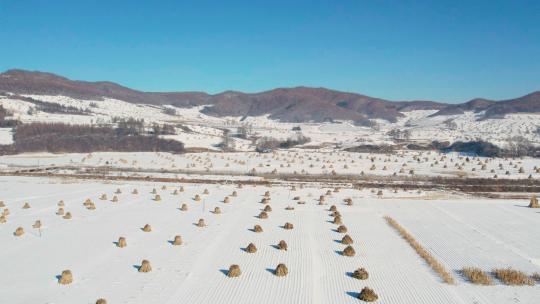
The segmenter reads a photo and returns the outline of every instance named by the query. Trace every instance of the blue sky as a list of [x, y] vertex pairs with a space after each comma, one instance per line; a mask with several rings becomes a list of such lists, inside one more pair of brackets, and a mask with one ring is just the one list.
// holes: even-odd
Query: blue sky
[[540, 1], [360, 1], [356, 0], [310, 1], [166, 1], [70, 1], [0, 0], [0, 71], [15, 68], [46, 71], [81, 80], [109, 80], [137, 89], [149, 91], [205, 91], [214, 93], [230, 89], [251, 92], [261, 91], [277, 87], [312, 86], [351, 91], [393, 100], [425, 99], [452, 102], [460, 102], [476, 97], [499, 99], [517, 97], [540, 89]]

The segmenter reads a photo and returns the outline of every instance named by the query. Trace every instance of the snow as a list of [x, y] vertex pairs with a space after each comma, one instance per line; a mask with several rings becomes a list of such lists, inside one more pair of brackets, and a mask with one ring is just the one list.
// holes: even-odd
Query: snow
[[[161, 190], [162, 183], [107, 183], [61, 179], [1, 177], [0, 195], [11, 212], [7, 224], [0, 224], [0, 240], [4, 249], [0, 251], [4, 275], [0, 275], [0, 298], [9, 303], [93, 303], [102, 296], [112, 303], [361, 303], [353, 297], [366, 285], [379, 293], [379, 303], [507, 303], [511, 302], [536, 303], [540, 286], [509, 287], [497, 282], [494, 286], [479, 287], [465, 281], [455, 272], [464, 266], [478, 266], [488, 271], [493, 267], [514, 267], [530, 274], [540, 270], [540, 243], [531, 228], [540, 224], [537, 211], [525, 207], [526, 201], [487, 200], [462, 196], [438, 195], [400, 197], [401, 193], [376, 198], [369, 190], [342, 189], [328, 198], [329, 204], [336, 204], [355, 243], [356, 257], [343, 257], [338, 252], [345, 247], [337, 242], [342, 236], [329, 221], [328, 206], [317, 206], [316, 199], [328, 189], [308, 188], [291, 191], [287, 188], [245, 187], [241, 189], [228, 185], [184, 184], [185, 191], [176, 196], [171, 193], [180, 186], [167, 183], [167, 190]], [[451, 270], [457, 280], [457, 285], [445, 285], [383, 219], [383, 214], [392, 216], [414, 235], [418, 241]], [[265, 191], [270, 191], [272, 211], [267, 220], [255, 218], [264, 205], [259, 203]], [[71, 285], [59, 285], [54, 277], [69, 268], [75, 277]], [[364, 266], [371, 274], [367, 281], [357, 281], [346, 274]], [[74, 215], [70, 221], [55, 215], [58, 200], [65, 200], [65, 209]], [[224, 273], [231, 263], [241, 265], [242, 275], [231, 280]], [[285, 262], [290, 274], [283, 278], [275, 277], [270, 270]], [[122, 189], [118, 204], [97, 199], [104, 192], [110, 199], [117, 188]], [[138, 274], [136, 267], [143, 259], [149, 260], [154, 271]], [[120, 249], [113, 245], [120, 235], [126, 237], [128, 247]], [[88, 198], [96, 203], [96, 211], [86, 210], [81, 203]], [[289, 250], [281, 251], [271, 247], [283, 239], [289, 244]], [[183, 237], [184, 245], [172, 246], [169, 242], [177, 233]], [[241, 249], [252, 241], [259, 250], [252, 255]], [[193, 201], [194, 194], [201, 194], [207, 188], [211, 194], [203, 195], [203, 202]], [[163, 200], [155, 203], [150, 192], [155, 187]], [[264, 233], [254, 233], [247, 229], [256, 224], [263, 226]], [[221, 201], [235, 190], [239, 193], [227, 205]], [[193, 224], [200, 218], [204, 218], [208, 226], [200, 229]], [[17, 238], [12, 233], [20, 225], [27, 233]], [[39, 218], [43, 224], [41, 231], [32, 228], [31, 224]], [[345, 206], [341, 201], [348, 196], [354, 200], [354, 206]], [[292, 196], [300, 196], [306, 205], [294, 204]], [[281, 229], [285, 222], [294, 223], [294, 230]], [[181, 202], [188, 204], [189, 210], [185, 212], [179, 210]], [[147, 223], [154, 231], [147, 233], [140, 230]], [[209, 212], [218, 205], [223, 213], [219, 215]], [[20, 209], [25, 201], [31, 205], [31, 209]], [[135, 187], [139, 190], [138, 196], [130, 193]], [[290, 204], [295, 210], [284, 210]]]

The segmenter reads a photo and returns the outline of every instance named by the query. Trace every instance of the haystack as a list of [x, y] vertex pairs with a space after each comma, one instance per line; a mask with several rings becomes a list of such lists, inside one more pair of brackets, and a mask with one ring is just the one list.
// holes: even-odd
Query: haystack
[[176, 235], [174, 238], [174, 239], [172, 243], [172, 245], [178, 246], [183, 244], [182, 239], [180, 235]]
[[277, 246], [279, 250], [283, 250], [287, 251], [288, 247], [287, 243], [283, 240], [281, 240], [278, 244]]
[[5, 208], [2, 213], [5, 217], [6, 216], [10, 215], [10, 210], [7, 208]]
[[377, 300], [378, 299], [378, 295], [370, 288], [368, 287], [364, 287], [358, 296], [359, 299], [366, 302], [373, 302]]
[[337, 207], [334, 205], [332, 205], [329, 210], [330, 211], [332, 212], [337, 211]]
[[251, 243], [246, 247], [245, 251], [246, 249], [246, 252], [251, 253], [255, 253], [257, 250], [256, 246], [252, 243]]
[[268, 191], [266, 191], [264, 195], [265, 197], [269, 197], [270, 196], [270, 192]]
[[5, 206], [5, 205], [4, 201], [0, 201], [0, 208], [4, 208]]
[[203, 194], [207, 195], [208, 193], [209, 195], [209, 190], [208, 189], [204, 189]]
[[289, 210], [290, 211], [295, 209], [295, 208], [291, 206], [287, 206], [285, 209], [285, 210]]
[[7, 222], [6, 216], [4, 215], [0, 215], [0, 223], [2, 224]]
[[154, 198], [154, 201], [158, 202], [161, 201], [161, 198], [159, 194], [156, 194]]
[[540, 208], [540, 205], [539, 205], [537, 197], [534, 195], [533, 195], [530, 200], [529, 208]]
[[151, 232], [152, 230], [151, 226], [148, 224], [146, 224], [143, 228], [142, 230], [145, 232]]
[[261, 226], [259, 225], [254, 225], [253, 231], [257, 233], [259, 233], [263, 232], [263, 230]]
[[294, 227], [292, 223], [286, 222], [283, 227], [284, 229], [288, 230], [292, 230]]
[[279, 263], [281, 264], [278, 264], [274, 272], [275, 275], [279, 277], [283, 277], [287, 275], [288, 274], [288, 270], [285, 264]]
[[115, 195], [114, 195], [112, 199], [112, 203], [113, 201], [115, 203], [119, 201], [118, 197]]
[[216, 214], [221, 214], [221, 209], [219, 207], [215, 207], [213, 213]]
[[343, 250], [342, 254], [345, 256], [346, 256], [350, 257], [355, 256], [355, 251], [353, 247], [349, 245], [350, 246], [348, 246]]
[[136, 189], [135, 188], [132, 192], [132, 194], [137, 195], [138, 194], [138, 190]]
[[181, 206], [180, 210], [183, 211], [187, 211], [188, 209], [188, 208], [187, 204], [183, 203]]
[[337, 232], [342, 233], [346, 233], [347, 231], [347, 227], [345, 225], [341, 225], [337, 228]]
[[117, 188], [116, 192], [115, 190], [115, 194], [121, 194], [122, 192], [120, 188]]
[[23, 209], [30, 209], [31, 207], [29, 203], [27, 202], [25, 202], [22, 208]]
[[118, 246], [116, 247], [123, 248], [127, 246], [127, 243], [125, 237], [119, 237], [118, 241], [116, 245]]
[[23, 235], [25, 233], [23, 228], [22, 227], [18, 227], [13, 234], [18, 237]]
[[227, 204], [228, 203], [230, 203], [230, 201], [229, 197], [225, 197], [223, 201], [223, 202]]
[[102, 200], [107, 200], [107, 195], [106, 194], [102, 194], [99, 199]]
[[345, 245], [349, 245], [354, 243], [353, 239], [347, 234], [342, 238], [341, 243]]
[[140, 267], [138, 268], [138, 272], [141, 272], [146, 273], [151, 271], [152, 269], [149, 261], [147, 260], [143, 260]]
[[233, 191], [231, 196], [233, 197], [237, 197], [238, 193], [237, 195], [237, 191]]
[[73, 281], [73, 276], [70, 270], [63, 270], [59, 279], [58, 278], [58, 283], [64, 285], [71, 284]]
[[271, 206], [270, 205], [266, 205], [264, 209], [262, 209], [266, 212], [271, 212], [272, 210]]
[[107, 303], [106, 299], [101, 298], [95, 301], [97, 302], [94, 304], [107, 304]]
[[41, 227], [42, 225], [40, 220], [36, 220], [34, 224], [31, 226], [36, 229], [42, 228]]
[[64, 209], [63, 208], [59, 208], [57, 212], [56, 211], [56, 215], [64, 215]]
[[239, 277], [241, 275], [241, 271], [239, 265], [234, 264], [230, 266], [228, 272], [227, 271], [227, 276], [232, 278], [233, 277]]
[[65, 205], [64, 201], [62, 200], [61, 200], [56, 204], [60, 207], [64, 207]]
[[261, 219], [266, 219], [268, 218], [268, 214], [264, 211], [262, 211], [259, 215], [258, 217]]
[[157, 190], [154, 188], [153, 187], [151, 194], [157, 194]]
[[68, 212], [62, 217], [65, 219], [71, 219], [72, 217], [71, 213], [69, 212]]
[[197, 224], [195, 224], [199, 227], [205, 227], [206, 225], [204, 219], [200, 218], [202, 219], [199, 219]]
[[200, 195], [196, 194], [198, 195], [195, 195], [194, 200], [195, 201], [200, 201], [201, 199]]
[[333, 222], [333, 224], [339, 225], [342, 224], [342, 220], [340, 216], [335, 216]]
[[360, 280], [364, 280], [368, 279], [369, 275], [367, 271], [363, 268], [358, 268], [360, 269], [357, 269], [353, 272], [352, 277]]

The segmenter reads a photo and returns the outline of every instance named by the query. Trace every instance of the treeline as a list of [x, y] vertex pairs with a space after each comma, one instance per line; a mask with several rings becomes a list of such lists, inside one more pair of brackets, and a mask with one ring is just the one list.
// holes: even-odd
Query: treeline
[[14, 130], [14, 143], [11, 145], [5, 145], [0, 147], [0, 153], [5, 154], [12, 154], [26, 152], [78, 153], [85, 153], [103, 151], [134, 152], [140, 152], [157, 151], [179, 153], [185, 152], [183, 143], [177, 141], [162, 139], [157, 136], [150, 136], [127, 132], [124, 130], [106, 126], [78, 125], [72, 125], [60, 123], [31, 123], [29, 124], [20, 124]]
[[37, 111], [40, 111], [48, 113], [57, 114], [86, 115], [89, 115], [90, 111], [87, 109], [82, 109], [72, 106], [66, 105], [34, 99], [34, 98], [17, 95], [12, 95], [11, 98], [17, 99], [31, 103], [35, 105], [35, 108], [30, 108], [27, 114], [32, 115]]
[[384, 154], [388, 153], [405, 148], [409, 150], [420, 151], [438, 151], [444, 153], [455, 152], [464, 153], [486, 157], [521, 157], [525, 156], [536, 157], [540, 157], [540, 148], [527, 141], [519, 140], [510, 141], [506, 148], [501, 148], [489, 142], [483, 141], [471, 141], [465, 142], [461, 141], [457, 141], [451, 144], [448, 142], [433, 141], [431, 144], [425, 145], [416, 144], [412, 143], [404, 145], [361, 145], [344, 149], [345, 151], [352, 152], [375, 153], [380, 153]]
[[256, 152], [266, 152], [280, 148], [285, 149], [291, 148], [298, 145], [302, 145], [307, 143], [311, 141], [311, 139], [301, 134], [297, 134], [294, 136], [292, 136], [283, 141], [284, 140], [280, 140], [270, 137], [263, 137], [258, 139], [256, 143]]

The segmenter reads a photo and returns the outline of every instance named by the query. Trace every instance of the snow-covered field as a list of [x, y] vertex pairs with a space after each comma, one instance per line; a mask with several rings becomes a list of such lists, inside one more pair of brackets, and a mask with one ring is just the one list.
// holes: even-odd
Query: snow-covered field
[[[540, 241], [534, 227], [540, 226], [540, 214], [536, 209], [524, 208], [529, 202], [522, 200], [492, 200], [452, 195], [443, 192], [413, 193], [400, 192], [379, 198], [369, 190], [344, 189], [326, 196], [327, 205], [317, 205], [318, 197], [333, 189], [321, 188], [298, 189], [224, 185], [135, 183], [107, 183], [49, 178], [1, 177], [0, 182], [0, 198], [10, 212], [5, 223], [0, 225], [0, 259], [3, 263], [0, 278], [0, 297], [2, 303], [95, 303], [96, 299], [103, 298], [112, 303], [362, 303], [355, 297], [365, 285], [371, 287], [379, 296], [379, 303], [538, 303], [540, 286], [510, 287], [497, 281], [491, 286], [477, 286], [465, 281], [456, 271], [465, 266], [476, 266], [488, 271], [495, 267], [512, 267], [530, 274], [540, 271]], [[452, 285], [445, 284], [383, 219], [384, 214], [391, 216], [399, 222], [453, 274], [457, 283]], [[328, 209], [330, 205], [336, 205], [354, 242], [355, 257], [347, 257], [340, 254], [344, 247], [339, 241], [343, 235], [335, 231], [337, 226], [331, 223]], [[256, 217], [265, 206], [261, 201], [266, 190], [270, 192], [272, 210], [267, 220]], [[58, 285], [56, 276], [66, 269], [72, 270], [74, 281], [68, 285]], [[361, 267], [367, 268], [369, 278], [363, 281], [352, 278], [347, 274]], [[286, 264], [290, 273], [285, 277], [277, 277], [271, 271], [280, 263]], [[238, 264], [242, 272], [241, 277], [229, 278], [225, 274], [231, 264]], [[59, 200], [65, 201], [64, 210], [73, 214], [70, 220], [56, 214]], [[140, 274], [137, 269], [143, 259], [150, 261], [153, 271]], [[95, 202], [96, 210], [87, 210], [82, 204], [87, 198]], [[121, 235], [127, 239], [127, 247], [119, 248], [114, 244]], [[184, 244], [175, 247], [170, 243], [175, 235], [181, 235]], [[288, 251], [279, 250], [274, 247], [282, 239], [288, 243]], [[242, 249], [252, 242], [258, 249], [256, 253], [248, 253]], [[24, 227], [25, 234], [18, 237], [13, 234], [17, 227]], [[250, 230], [257, 223], [265, 230], [259, 234]], [[110, 202], [117, 188], [121, 190], [117, 202]], [[208, 226], [202, 228], [194, 225], [202, 217]], [[342, 201], [350, 196], [355, 204], [347, 207]], [[291, 231], [281, 228], [287, 221], [295, 226]], [[36, 219], [42, 221], [41, 229], [31, 228]], [[141, 231], [145, 224], [151, 225], [152, 232]], [[154, 187], [162, 200], [154, 201]], [[222, 214], [213, 214], [214, 207], [220, 207]], [[106, 194], [109, 200], [99, 200], [100, 194]], [[187, 212], [179, 209], [184, 202], [188, 207]], [[203, 198], [198, 203], [193, 198], [198, 194]], [[25, 202], [29, 202], [30, 209], [22, 209]], [[185, 191], [174, 195], [181, 185]], [[297, 204], [296, 195], [306, 204]], [[222, 202], [227, 195], [230, 203]], [[238, 197], [230, 196], [237, 190]]]
[[466, 177], [499, 178], [540, 178], [540, 160], [533, 158], [521, 158], [511, 159], [476, 157], [469, 157], [455, 153], [444, 154], [435, 152], [417, 152], [405, 151], [394, 154], [379, 154], [359, 153], [325, 150], [313, 150], [293, 149], [286, 151], [278, 151], [274, 153], [239, 152], [233, 153], [210, 152], [179, 154], [145, 152], [135, 153], [103, 152], [88, 154], [52, 154], [46, 153], [10, 155], [0, 156], [0, 165], [4, 167], [13, 166], [48, 166], [52, 165], [89, 166], [111, 166], [117, 168], [166, 170], [181, 170], [187, 172], [211, 172], [245, 174], [252, 172], [282, 174], [332, 174], [355, 175], [366, 174], [381, 176], [395, 175], [400, 176], [433, 176]]

